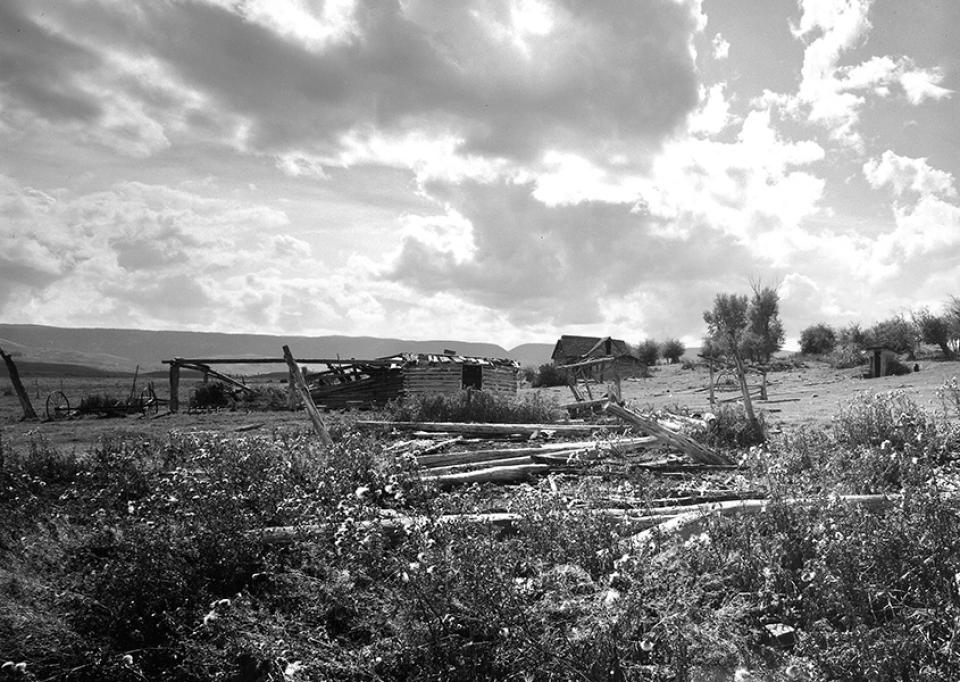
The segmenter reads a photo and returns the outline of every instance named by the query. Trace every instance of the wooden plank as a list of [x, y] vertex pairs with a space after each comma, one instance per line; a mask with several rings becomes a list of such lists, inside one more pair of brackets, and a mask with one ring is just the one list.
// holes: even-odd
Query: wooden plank
[[284, 357], [291, 374], [294, 378], [295, 386], [303, 403], [304, 408], [309, 416], [314, 428], [322, 443], [328, 448], [332, 447], [333, 443], [325, 424], [316, 407], [297, 364], [288, 346], [284, 345], [283, 350]]
[[480, 483], [491, 483], [500, 484], [520, 482], [527, 480], [536, 475], [547, 473], [555, 468], [553, 465], [531, 463], [508, 466], [486, 468], [481, 470], [447, 474], [436, 476], [423, 476], [423, 481], [430, 481], [442, 488], [447, 488], [465, 484]]
[[582, 434], [598, 431], [617, 431], [622, 430], [623, 426], [615, 425], [587, 424], [511, 424], [479, 423], [437, 422], [408, 422], [361, 420], [356, 422], [356, 427], [367, 428], [388, 428], [398, 430], [470, 434], [507, 435], [513, 434], [530, 435], [545, 432], [549, 432], [569, 434], [578, 433]]

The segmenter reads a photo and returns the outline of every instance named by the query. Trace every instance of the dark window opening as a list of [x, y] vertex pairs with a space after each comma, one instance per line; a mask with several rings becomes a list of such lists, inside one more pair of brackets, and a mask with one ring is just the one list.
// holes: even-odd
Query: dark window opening
[[482, 389], [482, 367], [479, 365], [462, 365], [462, 388], [465, 389], [471, 388], [478, 389]]

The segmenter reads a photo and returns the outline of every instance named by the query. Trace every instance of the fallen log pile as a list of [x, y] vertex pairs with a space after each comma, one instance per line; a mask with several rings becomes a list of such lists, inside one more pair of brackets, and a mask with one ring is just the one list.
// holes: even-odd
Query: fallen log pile
[[[636, 437], [619, 436], [628, 428], [620, 424], [565, 423], [559, 424], [509, 424], [430, 422], [362, 421], [356, 423], [360, 428], [376, 428], [415, 433], [424, 436], [435, 434], [454, 437], [421, 448], [419, 440], [412, 441], [416, 450], [410, 451], [423, 471], [423, 478], [442, 488], [475, 483], [505, 484], [526, 481], [533, 477], [553, 472], [574, 472], [588, 465], [623, 457], [630, 453], [655, 447], [678, 451], [691, 460], [692, 464], [675, 458], [650, 462], [631, 462], [637, 466], [661, 473], [677, 473], [737, 469], [729, 457], [704, 446], [680, 432], [682, 425], [695, 420], [673, 416], [663, 424], [654, 416], [643, 415], [609, 400], [604, 405], [604, 411], [647, 435]], [[448, 445], [476, 443], [491, 439], [523, 437], [528, 440], [577, 435], [591, 435], [599, 439], [549, 443], [524, 447], [493, 447], [442, 452]]]

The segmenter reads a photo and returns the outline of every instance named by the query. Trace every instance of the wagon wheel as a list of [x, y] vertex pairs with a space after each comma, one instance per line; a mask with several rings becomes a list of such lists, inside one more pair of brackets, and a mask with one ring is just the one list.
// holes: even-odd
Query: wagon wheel
[[45, 407], [46, 411], [46, 416], [48, 420], [56, 420], [63, 419], [69, 416], [70, 412], [70, 405], [67, 397], [62, 391], [56, 391], [49, 394], [47, 398]]
[[159, 405], [155, 394], [153, 390], [148, 387], [141, 392], [139, 400], [140, 409], [144, 415], [154, 415], [158, 413]]

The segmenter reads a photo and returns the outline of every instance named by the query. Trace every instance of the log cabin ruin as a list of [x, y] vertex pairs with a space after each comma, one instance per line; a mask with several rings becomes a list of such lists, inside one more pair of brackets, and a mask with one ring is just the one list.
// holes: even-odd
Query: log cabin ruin
[[[519, 364], [513, 360], [458, 355], [453, 351], [446, 351], [442, 354], [403, 353], [371, 360], [330, 358], [298, 359], [311, 396], [317, 405], [331, 409], [378, 406], [405, 396], [456, 392], [467, 389], [480, 390], [506, 397], [514, 397], [517, 393]], [[170, 367], [170, 410], [175, 413], [179, 408], [178, 388], [181, 369], [189, 369], [220, 380], [242, 390], [251, 390], [232, 377], [214, 369], [212, 365], [265, 365], [285, 362], [284, 358], [175, 358], [163, 362]], [[320, 371], [310, 371], [303, 366], [323, 366]], [[288, 386], [293, 386], [292, 377], [288, 376]]]

